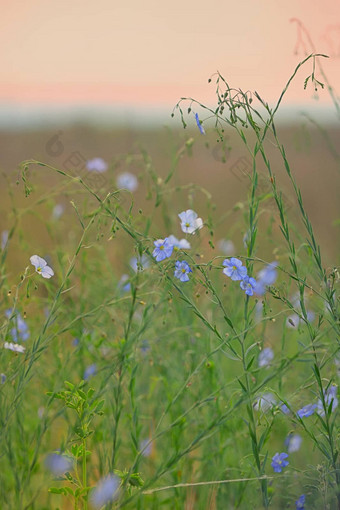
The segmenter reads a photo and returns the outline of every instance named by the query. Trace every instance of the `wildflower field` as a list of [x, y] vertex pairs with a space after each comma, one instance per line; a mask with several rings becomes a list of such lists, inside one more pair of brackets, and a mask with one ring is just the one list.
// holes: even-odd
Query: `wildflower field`
[[[220, 73], [213, 76], [209, 86], [216, 92], [214, 108], [188, 98], [180, 100], [162, 133], [140, 133], [131, 143], [111, 145], [112, 132], [102, 133], [106, 148], [101, 153], [92, 138], [78, 127], [62, 136], [61, 132], [39, 133], [39, 149], [30, 149], [29, 138], [22, 164], [3, 168], [0, 267], [1, 273], [0, 430], [0, 509], [101, 509], [178, 510], [262, 509], [340, 509], [338, 381], [340, 367], [336, 256], [338, 171], [340, 158], [336, 143], [340, 130], [329, 132], [305, 118], [304, 125], [288, 129], [275, 121], [291, 79], [316, 89], [321, 95], [332, 91], [314, 69], [317, 56], [311, 55], [296, 68], [276, 104], [270, 107], [260, 95], [232, 88]], [[340, 111], [333, 95], [335, 111]]]

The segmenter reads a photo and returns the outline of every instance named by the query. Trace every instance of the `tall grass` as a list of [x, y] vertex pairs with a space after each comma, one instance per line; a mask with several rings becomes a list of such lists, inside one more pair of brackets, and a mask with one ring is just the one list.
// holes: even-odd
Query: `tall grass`
[[[305, 83], [321, 88], [314, 65], [323, 55], [311, 54], [298, 65], [273, 108], [258, 95], [232, 88], [220, 73], [215, 74], [217, 104], [213, 109], [193, 99], [181, 99], [176, 108], [185, 128], [193, 113], [197, 113], [198, 133], [214, 131], [224, 147], [228, 130], [236, 130], [252, 163], [247, 200], [234, 206], [235, 229], [246, 232], [243, 250], [235, 254], [251, 278], [261, 280], [260, 270], [278, 272], [268, 286], [250, 296], [222, 271], [232, 256], [219, 250], [214, 229], [230, 211], [216, 212], [210, 193], [193, 183], [182, 185], [177, 179], [178, 165], [191, 155], [192, 137], [173, 151], [167, 171], [159, 173], [145, 149], [137, 158], [125, 157], [126, 168], [133, 167], [147, 198], [114, 186], [115, 162], [107, 172], [106, 184], [96, 190], [85, 175], [78, 175], [35, 160], [24, 161], [21, 175], [28, 207], [18, 211], [10, 185], [8, 189], [13, 203], [8, 221], [12, 223], [1, 253], [2, 344], [16, 340], [27, 349], [23, 353], [1, 348], [2, 383], [0, 387], [1, 453], [0, 492], [1, 508], [62, 509], [115, 508], [148, 509], [293, 508], [304, 494], [307, 508], [340, 508], [336, 381], [339, 368], [339, 316], [335, 287], [339, 276], [335, 268], [325, 268], [322, 253], [276, 124], [276, 115], [286, 91], [302, 66], [312, 64], [312, 72]], [[171, 257], [156, 262], [153, 243], [172, 234], [188, 239], [192, 248], [174, 249]], [[192, 208], [204, 219], [204, 227], [193, 234], [182, 234], [178, 214]], [[56, 274], [45, 280], [28, 261], [32, 254], [45, 255]], [[60, 219], [47, 219], [47, 214], [62, 195], [73, 208]], [[30, 241], [30, 229], [24, 228], [24, 216], [44, 230], [45, 244], [33, 245]], [[294, 208], [288, 211], [280, 184], [283, 171], [290, 182]], [[40, 172], [58, 176], [58, 187], [53, 191], [39, 188]], [[27, 265], [9, 272], [8, 253], [20, 250]], [[182, 281], [174, 275], [175, 262], [185, 260], [190, 267], [189, 281]], [[275, 470], [275, 454], [288, 452], [289, 465]], [[272, 164], [267, 147], [273, 144], [281, 159], [281, 169]], [[264, 167], [270, 191], [263, 189], [259, 175]], [[292, 437], [302, 439], [301, 447], [292, 448]], [[273, 199], [276, 212], [268, 214], [267, 203]], [[271, 237], [272, 249], [267, 248], [267, 237]], [[129, 265], [130, 257], [135, 256], [134, 268]], [[23, 339], [27, 327], [30, 337]]]

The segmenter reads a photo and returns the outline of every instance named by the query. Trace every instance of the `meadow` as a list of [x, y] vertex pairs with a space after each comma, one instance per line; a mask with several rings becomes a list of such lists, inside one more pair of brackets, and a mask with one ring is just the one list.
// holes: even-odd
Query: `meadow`
[[[337, 256], [338, 200], [340, 157], [337, 147], [340, 127], [325, 127], [307, 116], [293, 125], [276, 124], [276, 115], [292, 79], [301, 80], [294, 72], [276, 105], [270, 107], [261, 96], [232, 88], [219, 73], [211, 78], [217, 104], [212, 108], [191, 99], [181, 100], [164, 128], [156, 130], [112, 130], [81, 125], [27, 133], [4, 133], [2, 139], [0, 284], [1, 288], [0, 413], [0, 509], [176, 509], [180, 510], [259, 509], [340, 509], [338, 381], [340, 371]], [[309, 76], [306, 85], [326, 95], [329, 88], [323, 76], [316, 76], [313, 54], [297, 67]]]

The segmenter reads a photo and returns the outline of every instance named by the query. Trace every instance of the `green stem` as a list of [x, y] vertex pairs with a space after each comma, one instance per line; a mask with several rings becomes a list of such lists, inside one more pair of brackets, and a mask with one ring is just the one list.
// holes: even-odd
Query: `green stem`
[[[87, 485], [87, 477], [86, 458], [86, 440], [87, 439], [83, 438], [82, 443], [83, 450], [82, 455], [82, 480], [83, 488], [86, 489]], [[88, 510], [87, 497], [87, 491], [84, 495], [84, 510]]]

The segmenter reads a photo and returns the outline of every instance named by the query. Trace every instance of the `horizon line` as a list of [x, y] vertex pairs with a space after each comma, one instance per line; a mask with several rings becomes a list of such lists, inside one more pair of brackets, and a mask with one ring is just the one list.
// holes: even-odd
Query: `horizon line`
[[[163, 125], [171, 120], [173, 109], [176, 117], [176, 111], [173, 107], [162, 104], [131, 104], [119, 103], [105, 104], [99, 103], [87, 104], [79, 104], [27, 103], [4, 103], [0, 102], [0, 131], [9, 130], [32, 129], [58, 126], [61, 122], [68, 125], [82, 123], [90, 125], [126, 127], [135, 126], [139, 128], [152, 128]], [[317, 113], [317, 121], [322, 124], [333, 124], [340, 122], [333, 104], [309, 103], [291, 103], [281, 105], [276, 115], [277, 121], [281, 124], [297, 123], [304, 116], [311, 116]], [[209, 125], [209, 120], [204, 120], [205, 125]], [[195, 119], [192, 124], [195, 125]]]

